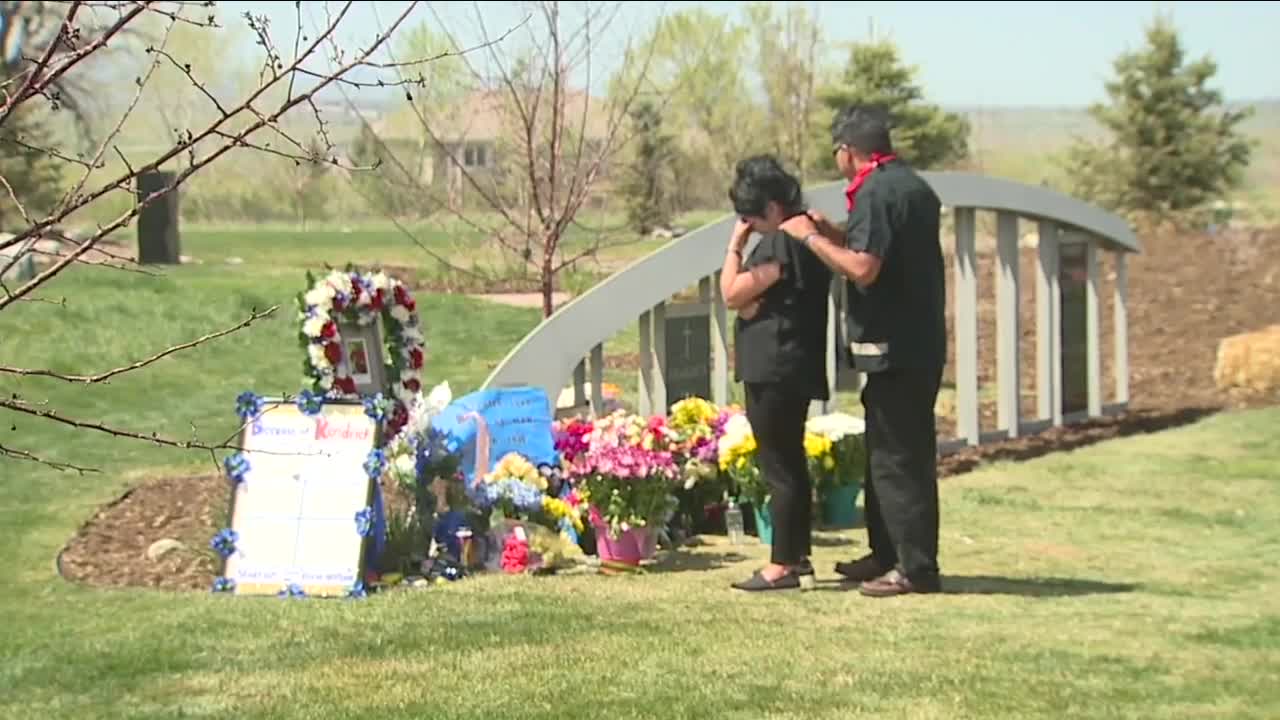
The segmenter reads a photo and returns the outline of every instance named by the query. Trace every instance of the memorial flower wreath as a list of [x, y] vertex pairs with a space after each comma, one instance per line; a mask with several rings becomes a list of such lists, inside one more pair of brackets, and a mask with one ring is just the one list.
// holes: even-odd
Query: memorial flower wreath
[[300, 330], [299, 339], [306, 352], [303, 375], [311, 382], [313, 391], [332, 398], [351, 397], [357, 394], [355, 381], [349, 374], [341, 374], [342, 347], [338, 327], [338, 320], [364, 325], [375, 323], [380, 314], [384, 324], [390, 369], [389, 376], [393, 398], [386, 414], [387, 436], [393, 436], [408, 419], [409, 405], [421, 388], [421, 373], [424, 361], [424, 342], [413, 297], [404, 284], [382, 272], [362, 273], [349, 265], [344, 271], [333, 270], [319, 281], [308, 271], [309, 289], [298, 296]]

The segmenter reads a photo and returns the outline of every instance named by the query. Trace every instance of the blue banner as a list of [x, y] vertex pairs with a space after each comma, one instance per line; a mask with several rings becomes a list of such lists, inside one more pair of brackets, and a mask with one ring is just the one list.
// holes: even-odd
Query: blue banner
[[431, 420], [433, 428], [451, 437], [462, 453], [461, 469], [469, 485], [474, 479], [476, 443], [478, 425], [474, 418], [466, 417], [471, 413], [477, 413], [483, 418], [490, 437], [489, 466], [490, 470], [506, 453], [516, 452], [536, 465], [555, 463], [557, 458], [552, 427], [553, 417], [549, 400], [542, 388], [530, 387], [492, 389], [474, 392], [456, 400]]

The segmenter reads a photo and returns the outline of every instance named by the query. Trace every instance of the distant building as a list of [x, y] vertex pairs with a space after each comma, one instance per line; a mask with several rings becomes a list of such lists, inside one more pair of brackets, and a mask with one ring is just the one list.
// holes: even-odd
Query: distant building
[[[510, 178], [512, 173], [522, 173], [528, 162], [526, 145], [527, 117], [535, 117], [535, 136], [548, 141], [553, 108], [548, 98], [536, 104], [532, 97], [517, 105], [509, 90], [475, 91], [463, 97], [454, 106], [424, 111], [422, 118], [410, 107], [402, 107], [369, 124], [384, 144], [414, 153], [422, 182], [434, 186], [443, 183], [450, 205], [461, 204], [469, 188], [468, 175], [481, 185]], [[582, 132], [583, 163], [577, 170], [571, 165], [564, 170], [565, 177], [586, 172], [588, 166], [598, 158], [609, 132], [609, 112], [606, 101], [581, 91], [570, 91], [566, 96], [563, 121], [567, 147], [561, 150], [561, 158], [572, 157], [579, 145], [578, 134]], [[598, 171], [597, 189], [606, 183], [610, 168], [603, 162]], [[522, 196], [528, 189], [527, 181], [510, 183]], [[534, 142], [541, 152], [550, 153], [549, 143]], [[430, 127], [424, 129], [424, 118]]]

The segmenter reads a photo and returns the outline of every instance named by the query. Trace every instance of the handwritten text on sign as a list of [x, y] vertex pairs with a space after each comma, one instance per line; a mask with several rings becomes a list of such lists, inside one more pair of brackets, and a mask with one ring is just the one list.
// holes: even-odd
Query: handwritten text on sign
[[243, 446], [251, 468], [235, 493], [232, 526], [239, 534], [236, 552], [227, 560], [226, 575], [236, 581], [238, 594], [274, 594], [292, 582], [301, 586], [308, 595], [339, 595], [358, 578], [363, 538], [358, 532], [355, 517], [369, 502], [370, 482], [362, 466], [375, 442], [375, 425], [359, 405], [325, 404], [321, 414], [310, 418], [291, 403], [267, 403], [261, 416], [246, 429]]
[[462, 452], [462, 469], [468, 481], [474, 480], [477, 425], [468, 415], [476, 412], [483, 418], [490, 436], [490, 468], [507, 453], [516, 452], [536, 464], [551, 463], [555, 458], [551, 408], [545, 392], [541, 388], [521, 387], [517, 388], [499, 388], [475, 392], [460, 398], [444, 409], [432, 422], [436, 429], [451, 434], [459, 441]]

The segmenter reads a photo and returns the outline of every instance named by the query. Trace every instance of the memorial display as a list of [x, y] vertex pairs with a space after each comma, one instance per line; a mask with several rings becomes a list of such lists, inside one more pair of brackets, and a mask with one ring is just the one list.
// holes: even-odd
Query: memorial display
[[[603, 573], [633, 570], [683, 533], [696, 532], [727, 505], [751, 505], [759, 540], [769, 543], [768, 489], [756, 465], [754, 437], [741, 407], [718, 407], [697, 394], [687, 394], [669, 407], [670, 415], [643, 416], [620, 410], [594, 418], [554, 419], [554, 409], [544, 390], [534, 387], [492, 388], [455, 398], [447, 380], [422, 393], [423, 341], [414, 301], [402, 283], [380, 272], [364, 273], [349, 267], [314, 281], [298, 299], [307, 386], [294, 398], [265, 399], [248, 390], [236, 397], [236, 411], [243, 424], [241, 450], [225, 458], [224, 471], [233, 488], [230, 522], [209, 541], [224, 563], [212, 590], [229, 594], [356, 598], [399, 584], [418, 586], [458, 581], [478, 571], [545, 574], [580, 565], [590, 555]], [[817, 494], [815, 506], [848, 504], [835, 514], [851, 514], [862, 472], [861, 428], [856, 419], [835, 415], [812, 420], [805, 443]], [[411, 498], [407, 507], [387, 513], [383, 485]]]

